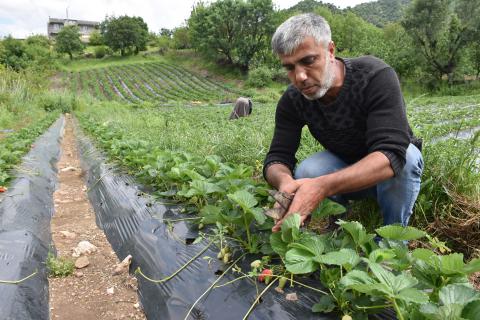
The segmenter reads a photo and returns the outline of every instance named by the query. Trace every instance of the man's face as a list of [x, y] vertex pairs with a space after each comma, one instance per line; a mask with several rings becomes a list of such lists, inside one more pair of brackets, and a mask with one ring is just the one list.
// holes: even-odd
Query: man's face
[[330, 43], [327, 49], [321, 44], [317, 44], [312, 37], [307, 37], [301, 45], [290, 55], [279, 55], [282, 64], [288, 72], [288, 76], [292, 84], [309, 100], [313, 100], [322, 98], [332, 86], [335, 79], [333, 47], [333, 43]]

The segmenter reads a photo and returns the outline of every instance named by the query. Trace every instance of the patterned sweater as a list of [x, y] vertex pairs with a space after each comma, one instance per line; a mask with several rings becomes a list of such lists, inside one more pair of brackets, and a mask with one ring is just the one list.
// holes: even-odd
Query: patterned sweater
[[311, 101], [307, 99], [294, 86], [290, 85], [281, 98], [276, 109], [274, 136], [268, 153], [264, 162], [264, 176], [269, 164], [280, 162], [284, 164], [293, 172], [297, 159], [294, 157], [299, 146], [302, 128], [307, 125], [312, 135], [325, 149], [330, 151], [347, 163], [352, 164], [374, 151], [380, 151], [388, 158], [396, 176], [400, 173], [406, 163], [406, 150], [410, 142], [418, 144], [407, 121], [405, 105], [397, 76], [393, 69], [382, 61], [372, 56], [366, 56], [352, 59], [339, 59], [344, 62], [346, 72], [343, 85], [336, 99], [327, 105], [318, 100]]

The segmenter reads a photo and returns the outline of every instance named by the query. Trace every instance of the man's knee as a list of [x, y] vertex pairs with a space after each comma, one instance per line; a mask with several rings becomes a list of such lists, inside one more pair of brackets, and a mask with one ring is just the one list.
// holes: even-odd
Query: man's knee
[[323, 151], [315, 154], [306, 159], [299, 164], [295, 170], [294, 177], [295, 175], [295, 179], [308, 178], [313, 178], [324, 175], [332, 173], [341, 169], [347, 166], [342, 160], [330, 152], [328, 151]]

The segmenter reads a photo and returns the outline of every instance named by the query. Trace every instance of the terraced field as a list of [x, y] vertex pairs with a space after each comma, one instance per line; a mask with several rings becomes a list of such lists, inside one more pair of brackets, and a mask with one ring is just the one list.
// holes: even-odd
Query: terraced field
[[210, 102], [216, 102], [231, 101], [238, 93], [222, 84], [174, 65], [162, 62], [150, 62], [93, 69], [77, 72], [73, 72], [64, 74], [71, 90], [78, 93], [88, 93], [102, 100], [113, 100], [130, 103], [146, 101], [154, 101], [167, 102], [171, 101]]

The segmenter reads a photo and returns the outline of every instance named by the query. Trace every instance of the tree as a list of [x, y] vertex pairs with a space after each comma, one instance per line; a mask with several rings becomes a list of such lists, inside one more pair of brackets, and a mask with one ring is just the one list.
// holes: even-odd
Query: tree
[[173, 30], [173, 44], [174, 48], [179, 49], [186, 49], [191, 48], [191, 44], [190, 35], [189, 31], [187, 27], [178, 27]]
[[67, 53], [72, 61], [74, 53], [79, 53], [83, 52], [84, 46], [80, 39], [80, 35], [78, 26], [72, 25], [68, 25], [63, 27], [54, 40], [56, 40], [55, 48], [58, 53]]
[[420, 49], [426, 63], [427, 71], [433, 73], [438, 83], [443, 75], [447, 75], [450, 84], [453, 82], [454, 75], [459, 63], [462, 52], [470, 41], [479, 41], [480, 35], [479, 29], [480, 25], [480, 0], [415, 0], [407, 10], [404, 18], [402, 24], [415, 43]]
[[227, 63], [238, 67], [243, 71], [247, 71], [251, 60], [255, 55], [269, 45], [269, 39], [274, 30], [273, 17], [274, 13], [272, 0], [220, 0], [209, 5], [199, 3], [194, 9], [188, 21], [188, 26], [193, 47], [208, 56], [219, 57], [223, 58]]
[[8, 36], [1, 42], [0, 59], [0, 63], [17, 71], [24, 69], [28, 66], [30, 58], [27, 53], [25, 44], [21, 41]]
[[108, 17], [101, 23], [100, 28], [105, 44], [111, 48], [114, 52], [120, 50], [122, 57], [128, 52], [133, 52], [137, 55], [139, 51], [146, 49], [146, 45], [149, 37], [148, 27], [141, 17], [119, 16], [121, 17]]
[[90, 33], [89, 38], [89, 45], [95, 46], [102, 45], [103, 43], [103, 38], [99, 30], [94, 30]]

